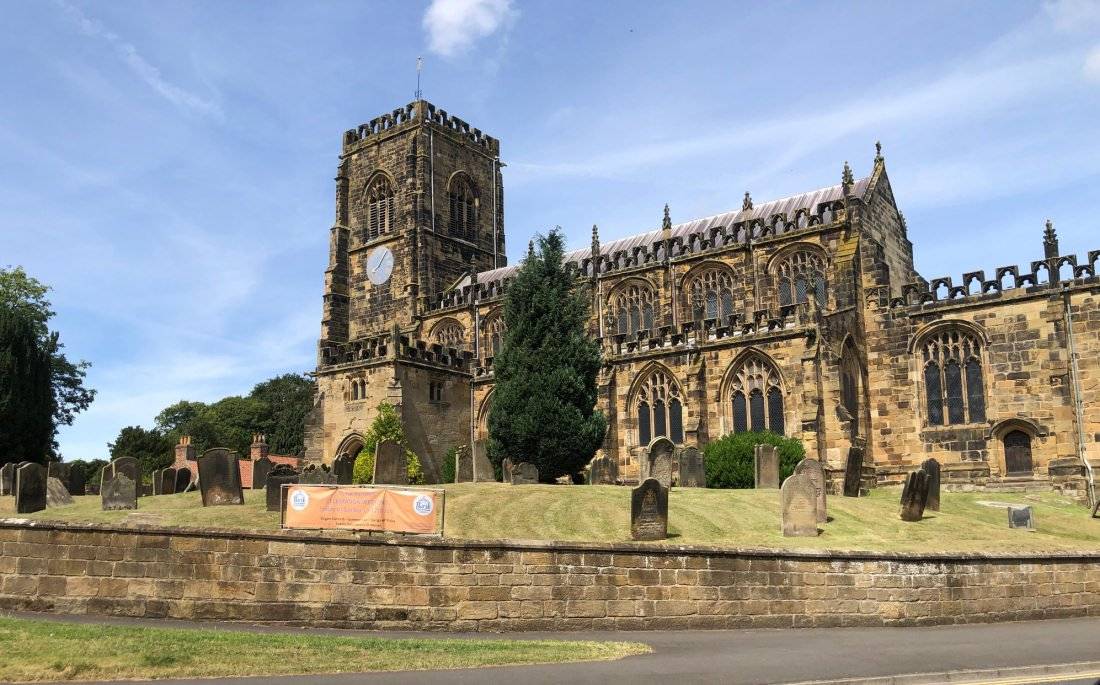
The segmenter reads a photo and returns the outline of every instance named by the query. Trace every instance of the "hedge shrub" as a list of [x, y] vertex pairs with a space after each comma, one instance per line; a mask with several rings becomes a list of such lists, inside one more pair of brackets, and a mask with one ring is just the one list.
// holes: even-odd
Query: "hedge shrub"
[[408, 484], [424, 484], [422, 465], [417, 455], [409, 450], [401, 421], [395, 407], [385, 401], [379, 405], [379, 411], [364, 439], [364, 445], [356, 459], [353, 468], [353, 482], [361, 484], [371, 483], [373, 479], [374, 457], [377, 446], [380, 442], [387, 440], [406, 447]]
[[707, 488], [754, 488], [754, 447], [758, 444], [769, 444], [777, 446], [779, 450], [781, 481], [790, 475], [799, 461], [805, 456], [804, 448], [800, 440], [783, 436], [768, 431], [732, 433], [704, 446], [704, 453]]
[[454, 483], [456, 480], [456, 462], [458, 447], [451, 447], [445, 455], [441, 469], [442, 483]]

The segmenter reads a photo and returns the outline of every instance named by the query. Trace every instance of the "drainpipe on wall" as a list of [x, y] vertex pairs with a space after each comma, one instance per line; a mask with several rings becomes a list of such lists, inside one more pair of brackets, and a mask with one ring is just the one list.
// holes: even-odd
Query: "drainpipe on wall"
[[1063, 286], [1062, 291], [1064, 306], [1064, 316], [1066, 324], [1067, 344], [1070, 360], [1070, 373], [1074, 404], [1078, 458], [1083, 462], [1086, 472], [1088, 501], [1090, 508], [1096, 506], [1096, 500], [1094, 474], [1086, 453], [1084, 426], [1083, 403], [1080, 384], [1078, 364], [1078, 356], [1075, 348], [1070, 297], [1068, 286]]

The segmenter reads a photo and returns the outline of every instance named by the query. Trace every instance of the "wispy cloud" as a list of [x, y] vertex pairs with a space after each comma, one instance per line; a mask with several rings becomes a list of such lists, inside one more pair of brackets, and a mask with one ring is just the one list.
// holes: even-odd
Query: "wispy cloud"
[[174, 84], [167, 80], [158, 68], [145, 59], [133, 45], [95, 19], [87, 16], [80, 9], [64, 0], [56, 0], [64, 15], [86, 36], [103, 40], [112, 46], [123, 63], [141, 80], [161, 96], [178, 107], [218, 119], [224, 117], [220, 106], [215, 102]]
[[505, 27], [514, 15], [511, 0], [433, 0], [423, 16], [423, 27], [428, 32], [429, 50], [444, 57], [454, 57], [466, 51], [473, 43], [492, 34]]

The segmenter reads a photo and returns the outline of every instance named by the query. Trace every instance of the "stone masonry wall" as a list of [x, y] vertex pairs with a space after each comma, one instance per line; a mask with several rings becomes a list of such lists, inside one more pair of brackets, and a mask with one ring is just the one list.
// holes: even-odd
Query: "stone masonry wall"
[[0, 605], [1, 609], [393, 629], [505, 631], [537, 630], [652, 629], [947, 624], [1100, 615], [1100, 553], [1015, 556], [886, 554], [661, 548], [635, 544], [600, 545], [363, 538], [357, 536], [290, 532], [254, 533], [36, 523], [0, 520]]

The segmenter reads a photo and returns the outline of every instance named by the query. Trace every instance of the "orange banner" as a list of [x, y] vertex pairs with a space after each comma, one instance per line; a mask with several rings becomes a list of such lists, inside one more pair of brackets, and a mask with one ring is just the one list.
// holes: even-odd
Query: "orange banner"
[[444, 499], [444, 490], [393, 489], [379, 487], [287, 484], [282, 527], [320, 529], [330, 528], [427, 534], [443, 533], [440, 524]]

